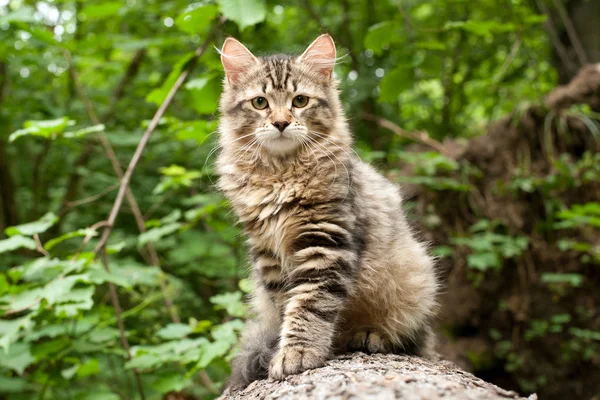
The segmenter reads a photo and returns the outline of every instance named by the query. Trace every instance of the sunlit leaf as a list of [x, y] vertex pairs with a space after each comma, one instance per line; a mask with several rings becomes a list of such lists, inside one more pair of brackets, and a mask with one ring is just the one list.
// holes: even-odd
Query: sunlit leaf
[[96, 4], [91, 4], [86, 6], [81, 9], [80, 13], [84, 15], [88, 19], [101, 19], [111, 17], [117, 14], [124, 5], [120, 2], [107, 2], [103, 1], [103, 2]]
[[31, 353], [29, 344], [25, 343], [14, 343], [8, 351], [0, 350], [0, 366], [14, 371], [22, 375], [25, 369], [35, 361], [35, 360]]
[[36, 244], [33, 239], [18, 235], [17, 235], [7, 238], [9, 239], [0, 240], [0, 253], [7, 252], [22, 248], [26, 248], [32, 250], [36, 249]]
[[51, 227], [58, 221], [58, 217], [52, 212], [48, 212], [42, 217], [38, 220], [33, 222], [21, 225], [10, 227], [5, 230], [6, 234], [10, 236], [18, 235], [31, 236], [35, 234], [43, 233]]
[[248, 27], [264, 21], [266, 14], [266, 0], [218, 0], [221, 12], [226, 18], [235, 22], [239, 27], [242, 30]]
[[374, 54], [380, 55], [390, 44], [401, 40], [401, 36], [398, 34], [399, 26], [395, 21], [384, 21], [370, 27], [367, 34], [364, 39], [364, 43], [365, 47], [373, 51]]
[[175, 25], [181, 30], [189, 34], [201, 34], [205, 32], [213, 20], [218, 14], [218, 6], [211, 4], [204, 5], [200, 5], [192, 8], [179, 15], [175, 20]]
[[159, 337], [166, 340], [180, 339], [192, 333], [193, 329], [189, 325], [178, 323], [171, 323], [164, 327], [159, 330], [156, 334]]

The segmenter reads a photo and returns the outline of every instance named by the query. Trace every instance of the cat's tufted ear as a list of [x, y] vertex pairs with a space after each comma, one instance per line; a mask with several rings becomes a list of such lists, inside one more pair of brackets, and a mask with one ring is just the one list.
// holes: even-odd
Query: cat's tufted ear
[[331, 78], [336, 59], [336, 53], [335, 44], [332, 38], [329, 34], [323, 34], [313, 41], [299, 58], [301, 63], [305, 63], [314, 68], [327, 77]]
[[222, 64], [224, 68], [227, 78], [230, 83], [236, 83], [238, 80], [241, 74], [254, 65], [258, 63], [258, 59], [239, 41], [231, 37], [226, 39], [220, 52]]

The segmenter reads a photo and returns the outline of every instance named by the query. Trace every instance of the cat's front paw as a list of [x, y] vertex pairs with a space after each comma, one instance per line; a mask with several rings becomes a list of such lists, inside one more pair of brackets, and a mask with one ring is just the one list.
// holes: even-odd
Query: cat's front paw
[[278, 351], [270, 363], [269, 374], [269, 378], [277, 380], [282, 380], [288, 375], [301, 373], [306, 370], [320, 367], [324, 365], [326, 358], [314, 349], [295, 347], [284, 347]]

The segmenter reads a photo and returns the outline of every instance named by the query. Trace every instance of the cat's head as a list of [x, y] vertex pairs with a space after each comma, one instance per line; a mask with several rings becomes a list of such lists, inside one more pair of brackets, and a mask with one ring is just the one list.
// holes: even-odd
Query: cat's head
[[332, 140], [332, 135], [348, 135], [345, 129], [339, 129], [344, 123], [339, 101], [336, 83], [333, 77], [333, 70], [336, 59], [335, 45], [331, 36], [324, 34], [313, 41], [301, 56], [277, 55], [257, 58], [240, 42], [232, 38], [226, 39], [221, 50], [221, 59], [225, 71], [224, 90], [220, 101], [222, 146], [234, 151], [240, 150], [249, 156], [259, 152], [267, 156], [284, 157], [291, 156], [303, 148], [325, 146]]

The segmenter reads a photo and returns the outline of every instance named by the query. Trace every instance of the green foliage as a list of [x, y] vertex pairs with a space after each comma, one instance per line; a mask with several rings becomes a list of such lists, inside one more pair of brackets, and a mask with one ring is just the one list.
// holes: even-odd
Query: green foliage
[[[259, 55], [292, 50], [299, 54], [320, 32], [329, 31], [337, 42], [339, 60], [335, 72], [361, 157], [378, 164], [399, 182], [418, 185], [435, 195], [464, 196], [473, 193], [482, 173], [436, 152], [406, 152], [409, 140], [395, 136], [362, 118], [363, 111], [380, 115], [411, 131], [426, 131], [436, 140], [479, 135], [489, 121], [513, 111], [520, 103], [537, 100], [556, 84], [543, 19], [526, 1], [516, 0], [503, 4], [490, 0], [468, 3], [351, 0], [345, 1], [275, 2], [270, 0], [132, 1], [0, 1], [0, 169], [8, 171], [10, 186], [0, 173], [0, 185], [13, 203], [0, 208], [0, 397], [10, 399], [139, 399], [133, 369], [139, 370], [146, 399], [161, 399], [167, 392], [183, 390], [197, 398], [213, 398], [226, 380], [247, 311], [243, 295], [251, 290], [243, 240], [226, 202], [215, 189], [216, 114], [223, 76], [217, 50], [225, 37], [233, 34]], [[149, 121], [201, 44], [208, 40], [208, 49], [175, 97], [140, 160], [130, 185], [144, 219], [141, 233], [127, 200], [116, 222], [108, 246], [110, 272], [92, 258], [116, 193], [114, 162], [126, 167]], [[470, 272], [501, 271], [528, 250], [529, 239], [493, 220], [476, 223], [468, 233], [435, 248], [436, 255], [452, 260], [466, 252]], [[560, 155], [549, 175], [536, 178], [525, 165], [512, 182], [504, 183], [498, 192], [551, 194], [589, 184], [600, 177], [600, 155], [588, 151], [579, 161]], [[579, 205], [549, 204], [549, 231], [596, 229], [594, 204]], [[590, 343], [597, 341], [596, 331], [574, 322], [563, 326], [570, 337], [567, 346], [573, 358], [590, 357]], [[542, 284], [558, 294], [587, 285], [583, 276], [556, 272], [541, 274]], [[563, 240], [556, 245], [597, 262], [598, 250], [594, 243]], [[131, 359], [125, 350], [108, 284], [115, 284], [122, 311], [124, 334], [131, 347]], [[573, 107], [568, 114], [595, 128], [598, 116], [586, 107]], [[517, 371], [523, 363], [509, 342], [500, 353], [511, 371]], [[429, 206], [421, 218], [428, 229], [442, 228], [439, 211]], [[490, 362], [488, 355], [471, 353], [467, 356], [484, 367]], [[116, 161], [106, 156], [105, 138], [116, 153]], [[210, 389], [197, 376], [202, 371], [213, 381]], [[397, 167], [410, 164], [411, 174], [397, 174]], [[494, 339], [503, 342], [500, 330]]]
[[490, 269], [495, 270], [501, 269], [505, 259], [510, 259], [519, 257], [528, 247], [528, 238], [524, 236], [511, 236], [506, 234], [494, 232], [502, 229], [501, 223], [495, 221], [481, 220], [470, 227], [471, 236], [456, 237], [451, 240], [454, 245], [467, 247], [471, 253], [467, 257], [467, 263], [470, 268], [484, 272]]

